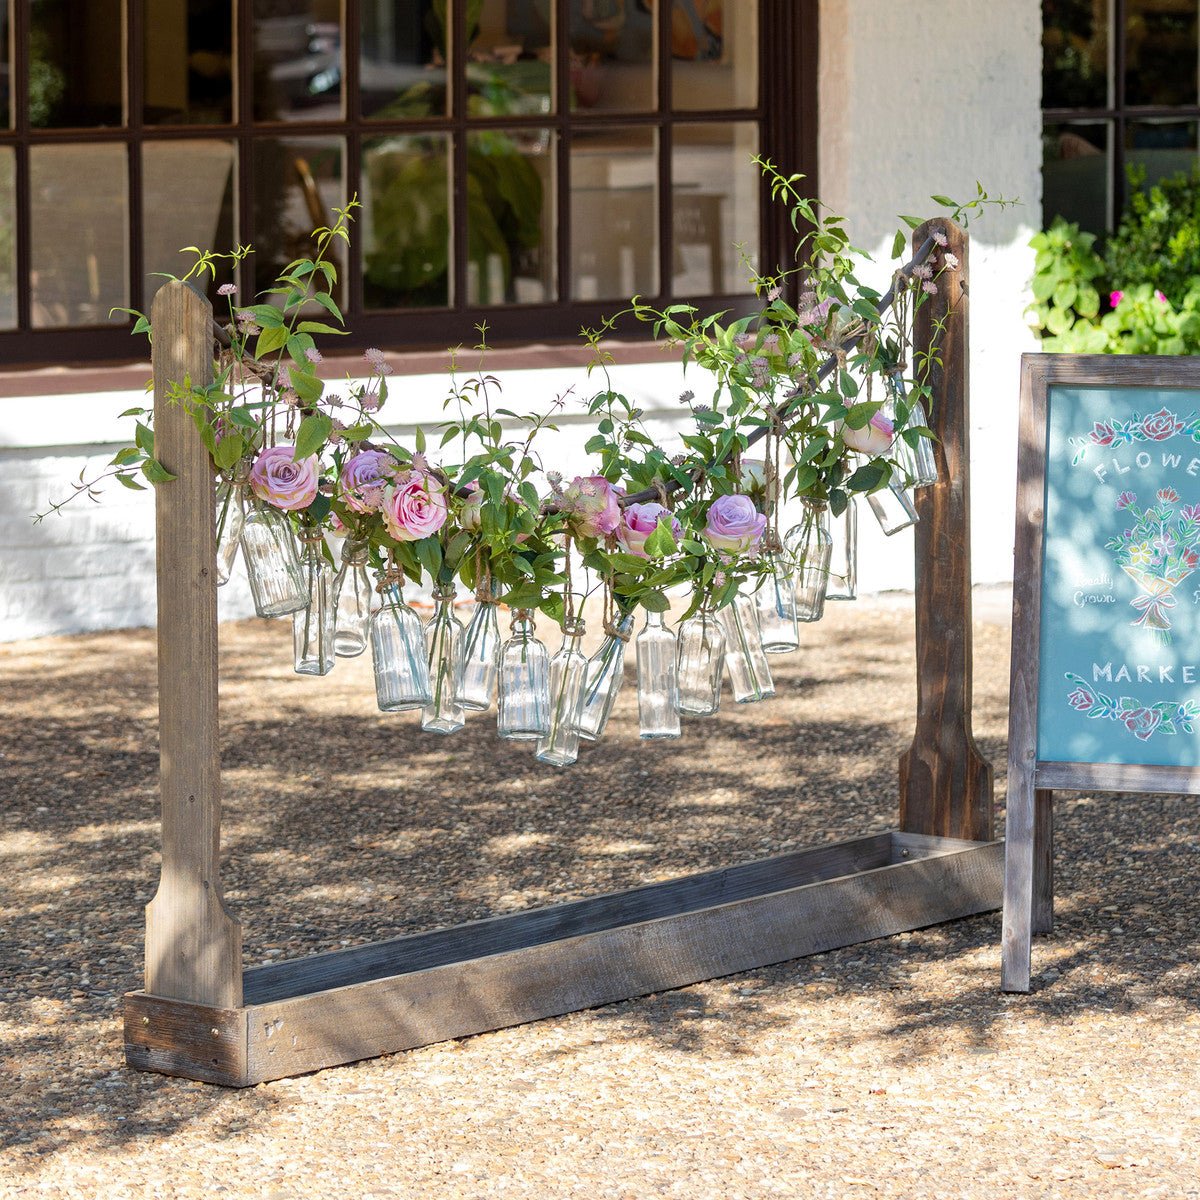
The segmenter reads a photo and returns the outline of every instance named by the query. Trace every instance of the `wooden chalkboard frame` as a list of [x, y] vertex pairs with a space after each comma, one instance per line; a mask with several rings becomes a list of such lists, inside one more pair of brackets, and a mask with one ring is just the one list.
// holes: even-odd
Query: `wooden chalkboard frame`
[[1053, 790], [1200, 794], [1200, 768], [1143, 764], [1046, 761], [1038, 759], [1038, 735], [1047, 435], [1051, 387], [1133, 387], [1196, 390], [1200, 401], [1200, 360], [1188, 357], [1026, 354], [1022, 356], [1014, 576], [1002, 954], [1002, 990], [1009, 992], [1030, 991], [1032, 933], [1050, 933], [1053, 923]]

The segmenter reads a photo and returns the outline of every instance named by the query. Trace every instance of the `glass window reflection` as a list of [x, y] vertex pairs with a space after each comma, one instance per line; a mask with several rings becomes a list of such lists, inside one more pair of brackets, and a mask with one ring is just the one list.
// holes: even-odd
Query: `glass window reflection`
[[120, 0], [33, 0], [30, 9], [28, 102], [30, 124], [36, 128], [79, 128], [120, 125], [124, 118], [124, 71], [123, 6]]
[[342, 66], [343, 26], [340, 0], [254, 0], [254, 117], [260, 121], [339, 120], [342, 114], [343, 73]]
[[1105, 107], [1110, 97], [1109, 40], [1110, 0], [1043, 0], [1043, 108]]
[[0, 328], [7, 329], [14, 328], [17, 323], [17, 307], [15, 241], [16, 209], [15, 184], [15, 153], [11, 147], [0, 147]]
[[145, 23], [144, 118], [147, 124], [229, 124], [233, 118], [233, 0], [154, 0], [152, 18]]
[[674, 0], [671, 21], [671, 71], [672, 107], [677, 110], [752, 108], [758, 103], [758, 67], [759, 45], [757, 3], [738, 4], [736, 16], [726, 13], [726, 0]]
[[573, 109], [633, 112], [652, 111], [657, 107], [656, 24], [653, 4], [646, 0], [571, 0], [569, 37], [571, 105]]

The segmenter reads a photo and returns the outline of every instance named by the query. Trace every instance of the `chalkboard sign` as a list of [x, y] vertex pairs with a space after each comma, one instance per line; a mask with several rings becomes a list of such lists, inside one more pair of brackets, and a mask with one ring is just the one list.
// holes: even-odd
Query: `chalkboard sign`
[[1052, 919], [1052, 788], [1200, 793], [1200, 359], [1026, 354], [1023, 359], [1014, 584], [1003, 965], [1004, 990], [1028, 991], [1030, 934], [1049, 930]]

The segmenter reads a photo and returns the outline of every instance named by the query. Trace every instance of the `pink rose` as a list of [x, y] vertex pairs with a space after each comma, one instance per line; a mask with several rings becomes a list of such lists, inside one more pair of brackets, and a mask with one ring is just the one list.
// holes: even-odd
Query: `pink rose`
[[1167, 440], [1182, 431], [1184, 427], [1174, 414], [1164, 407], [1156, 413], [1142, 419], [1140, 427], [1148, 440], [1155, 441]]
[[1119, 718], [1123, 721], [1129, 730], [1140, 740], [1146, 741], [1152, 736], [1161, 719], [1161, 715], [1157, 710], [1145, 708], [1123, 711], [1119, 714]]
[[894, 435], [894, 425], [891, 419], [878, 411], [863, 428], [855, 430], [844, 424], [841, 431], [844, 443], [850, 448], [873, 457], [886, 454], [891, 447]]
[[616, 532], [620, 524], [621, 512], [618, 502], [618, 492], [610, 482], [601, 476], [576, 477], [564, 491], [560, 502], [561, 510], [569, 516], [576, 537], [600, 538]]
[[1090, 709], [1094, 702], [1093, 696], [1082, 687], [1076, 687], [1068, 698], [1068, 703], [1075, 709], [1081, 711], [1086, 711]]
[[759, 542], [767, 524], [767, 517], [757, 511], [750, 497], [735, 494], [720, 497], [711, 504], [707, 512], [707, 523], [702, 535], [713, 548], [727, 554], [744, 553], [754, 548]]
[[478, 481], [473, 481], [466, 485], [468, 494], [459, 512], [458, 520], [461, 528], [470, 532], [477, 532], [481, 527], [481, 511], [485, 493], [482, 487]]
[[1106, 446], [1111, 445], [1115, 436], [1115, 431], [1112, 425], [1107, 422], [1096, 422], [1089, 436], [1092, 443], [1097, 445]]
[[682, 535], [681, 524], [666, 507], [656, 502], [630, 504], [622, 514], [618, 537], [623, 548], [633, 555], [644, 558], [649, 557], [644, 548], [646, 540], [656, 529], [661, 519], [667, 519], [673, 536], [678, 540]]
[[407, 471], [397, 476], [393, 485], [386, 493], [382, 507], [383, 522], [389, 535], [398, 541], [417, 541], [433, 535], [441, 529], [447, 519], [448, 507], [444, 491], [432, 476], [418, 471]]
[[263, 450], [256, 459], [249, 476], [253, 492], [260, 499], [281, 510], [292, 511], [307, 508], [316, 497], [318, 488], [318, 458], [314, 455], [298, 462], [294, 458], [294, 446], [278, 445]]
[[339, 477], [339, 484], [344, 504], [353, 511], [360, 513], [378, 511], [383, 495], [383, 489], [395, 474], [397, 467], [395, 459], [386, 451], [366, 449], [358, 452], [346, 460]]

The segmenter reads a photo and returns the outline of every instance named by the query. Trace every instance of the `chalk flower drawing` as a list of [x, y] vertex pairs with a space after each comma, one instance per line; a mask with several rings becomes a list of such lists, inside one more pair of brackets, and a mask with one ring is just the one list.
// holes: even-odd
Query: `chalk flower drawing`
[[1083, 437], [1073, 437], [1068, 440], [1076, 449], [1072, 462], [1074, 466], [1085, 459], [1088, 449], [1094, 447], [1109, 448], [1135, 444], [1160, 443], [1181, 435], [1187, 436], [1193, 442], [1200, 443], [1200, 418], [1193, 413], [1181, 418], [1163, 406], [1158, 412], [1143, 417], [1135, 412], [1128, 420], [1110, 420], [1095, 422], [1092, 431]]
[[1174, 589], [1200, 566], [1200, 506], [1189, 505], [1176, 512], [1180, 497], [1172, 487], [1163, 487], [1156, 492], [1153, 502], [1143, 509], [1138, 507], [1136, 493], [1124, 492], [1117, 498], [1116, 509], [1127, 513], [1133, 524], [1107, 541], [1104, 547], [1115, 553], [1115, 561], [1138, 585], [1140, 592], [1130, 603], [1140, 613], [1130, 624], [1155, 632], [1161, 641], [1169, 644], [1171, 624], [1170, 610], [1177, 605]]
[[1200, 705], [1190, 699], [1184, 702], [1162, 701], [1146, 706], [1133, 697], [1113, 698], [1098, 691], [1080, 676], [1069, 672], [1064, 677], [1075, 686], [1067, 698], [1070, 706], [1091, 719], [1107, 719], [1121, 722], [1138, 740], [1147, 741], [1157, 733], [1168, 735], [1194, 732], [1194, 724], [1200, 716]]

